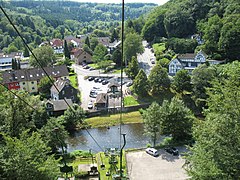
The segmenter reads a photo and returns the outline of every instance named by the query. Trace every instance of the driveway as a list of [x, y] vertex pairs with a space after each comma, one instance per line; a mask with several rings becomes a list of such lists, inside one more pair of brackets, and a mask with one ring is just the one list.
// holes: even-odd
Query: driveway
[[[127, 153], [126, 157], [127, 161], [128, 173], [130, 180], [183, 180], [188, 179], [188, 177], [185, 171], [182, 167], [185, 161], [181, 156], [174, 156], [168, 153], [161, 149], [160, 151], [159, 149], [160, 155], [159, 157], [154, 157], [148, 154], [144, 151], [132, 152]], [[181, 151], [179, 148], [179, 152], [181, 153]]]

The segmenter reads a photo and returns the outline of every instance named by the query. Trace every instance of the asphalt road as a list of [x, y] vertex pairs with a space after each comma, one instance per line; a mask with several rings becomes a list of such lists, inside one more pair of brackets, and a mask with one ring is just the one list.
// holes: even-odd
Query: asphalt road
[[[137, 58], [139, 65], [139, 67], [143, 69], [148, 77], [149, 73], [150, 75], [151, 70], [154, 65], [154, 64], [151, 63], [151, 60], [152, 58], [155, 59], [154, 53], [151, 52], [151, 49], [147, 48], [146, 49], [145, 47], [144, 52], [143, 54], [139, 54], [138, 53]], [[144, 48], [146, 44], [143, 42]]]
[[182, 167], [185, 161], [181, 156], [174, 156], [168, 153], [163, 150], [159, 150], [160, 154], [160, 156], [156, 157], [154, 157], [148, 154], [144, 151], [133, 152], [127, 153], [126, 158], [127, 156], [127, 161], [128, 173], [130, 180], [183, 180], [188, 179], [188, 177], [185, 171]]

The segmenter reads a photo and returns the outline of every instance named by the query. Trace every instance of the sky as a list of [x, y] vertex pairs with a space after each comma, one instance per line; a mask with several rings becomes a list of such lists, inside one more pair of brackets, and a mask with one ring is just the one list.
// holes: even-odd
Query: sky
[[[169, 0], [124, 0], [125, 3], [135, 3], [133, 2], [142, 3], [154, 3], [160, 5], [161, 5], [167, 2]], [[93, 2], [100, 3], [122, 3], [122, 0], [73, 0], [71, 1], [84, 2], [91, 2], [95, 3]]]

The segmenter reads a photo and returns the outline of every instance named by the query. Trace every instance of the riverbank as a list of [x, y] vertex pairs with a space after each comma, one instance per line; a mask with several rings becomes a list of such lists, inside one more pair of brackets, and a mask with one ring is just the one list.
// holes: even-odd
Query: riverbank
[[[97, 117], [87, 118], [85, 121], [89, 127], [93, 128], [106, 127], [118, 125], [120, 124], [120, 112], [119, 114], [105, 115], [99, 116]], [[122, 113], [122, 123], [124, 124], [139, 123], [143, 123], [143, 120], [141, 115], [139, 111], [133, 111], [135, 112]]]

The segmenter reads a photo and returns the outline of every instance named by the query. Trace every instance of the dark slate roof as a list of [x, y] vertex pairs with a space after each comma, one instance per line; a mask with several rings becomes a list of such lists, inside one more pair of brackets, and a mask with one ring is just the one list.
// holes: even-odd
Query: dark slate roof
[[182, 59], [194, 59], [196, 55], [197, 54], [191, 53], [187, 53], [185, 54], [181, 54], [177, 56], [177, 58]]
[[[70, 84], [69, 80], [65, 80], [59, 79], [54, 83], [55, 85], [55, 86], [53, 86], [51, 88], [51, 92], [55, 92], [58, 93], [58, 91], [56, 90], [58, 89], [60, 92], [64, 87], [64, 86], [68, 84], [69, 86]], [[56, 86], [58, 88], [57, 89], [55, 87]]]
[[[33, 68], [31, 69], [24, 69], [16, 70], [6, 71], [2, 73], [3, 82], [4, 84], [13, 82], [17, 82], [32, 81], [39, 80], [45, 76], [47, 76], [41, 68]], [[66, 76], [68, 76], [69, 75], [68, 70], [66, 65], [58, 65], [60, 66], [56, 66], [44, 67], [44, 68], [48, 75], [55, 78]]]
[[[64, 100], [58, 100], [50, 101], [50, 100], [46, 102], [49, 103], [53, 105], [53, 111], [60, 111], [68, 109], [68, 106]], [[66, 99], [67, 103], [71, 106], [73, 105], [73, 103], [71, 99]]]

